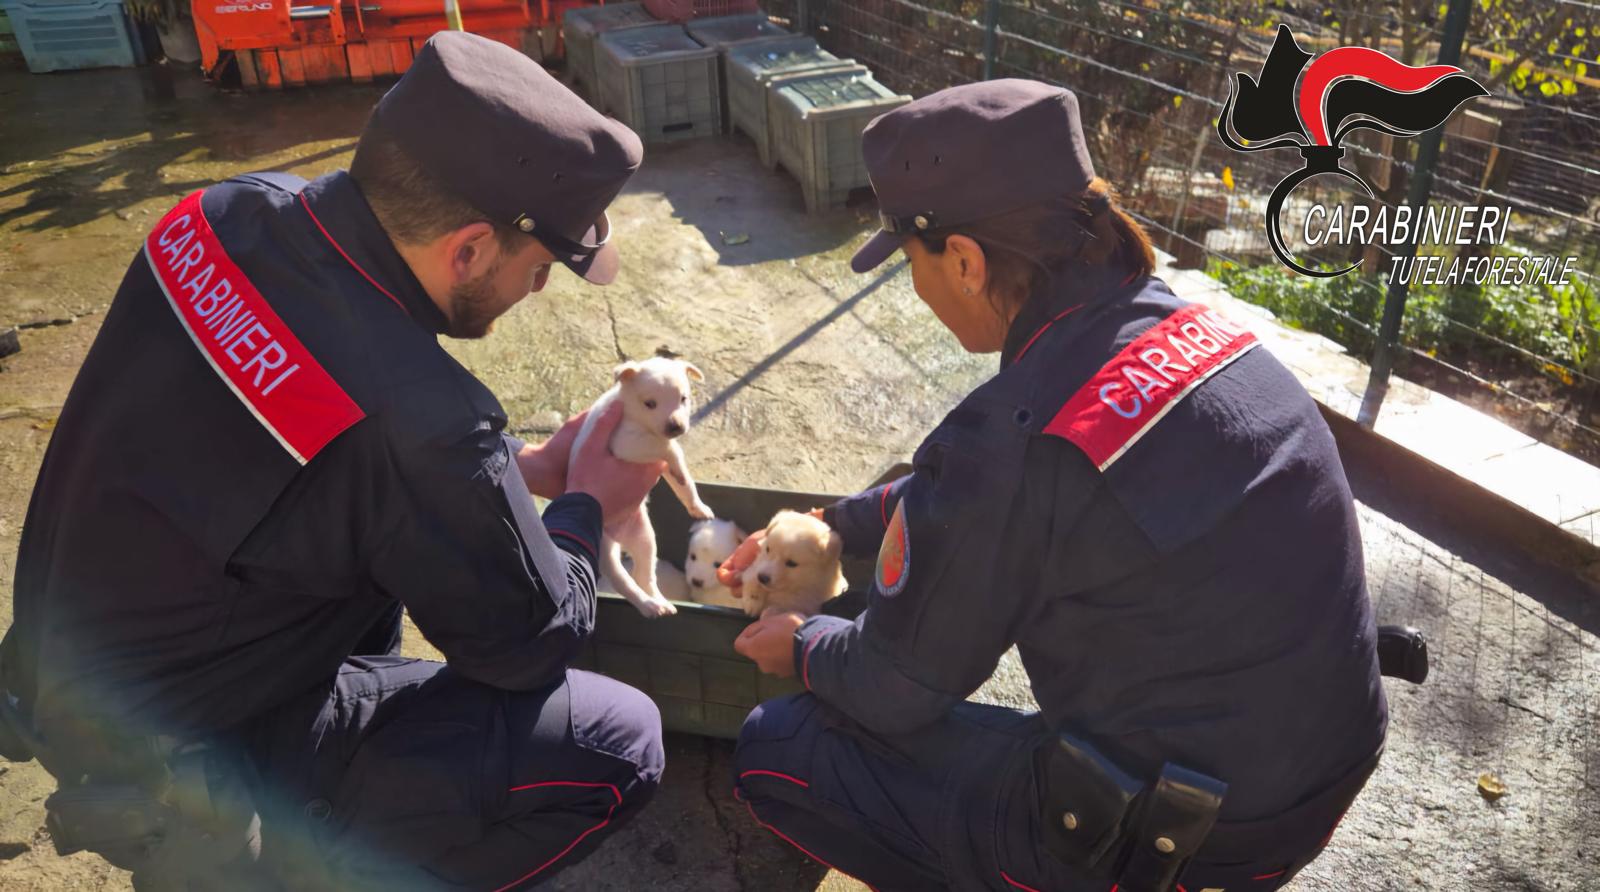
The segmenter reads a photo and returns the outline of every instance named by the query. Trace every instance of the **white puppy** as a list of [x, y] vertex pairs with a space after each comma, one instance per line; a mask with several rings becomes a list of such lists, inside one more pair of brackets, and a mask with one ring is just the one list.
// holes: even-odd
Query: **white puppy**
[[714, 519], [695, 523], [691, 528], [685, 569], [690, 597], [697, 603], [739, 608], [743, 607], [743, 599], [736, 598], [728, 587], [718, 581], [716, 571], [744, 540], [747, 534], [731, 521]]
[[[700, 499], [676, 438], [688, 430], [690, 419], [689, 381], [703, 381], [703, 373], [690, 363], [658, 356], [641, 362], [626, 362], [615, 368], [614, 385], [594, 403], [573, 444], [572, 456], [579, 455], [598, 418], [614, 403], [622, 403], [623, 414], [608, 442], [611, 454], [624, 461], [636, 462], [667, 461], [666, 481], [694, 519], [711, 519], [712, 511]], [[677, 612], [658, 586], [656, 535], [642, 503], [623, 519], [605, 526], [599, 562], [602, 572], [645, 617], [655, 617]], [[625, 571], [622, 560], [624, 550], [634, 558], [631, 573]]]
[[824, 522], [808, 515], [786, 510], [778, 513], [769, 524], [756, 559], [742, 574], [742, 597], [746, 614], [754, 616], [768, 611], [797, 611], [809, 615], [817, 614], [825, 602], [843, 593], [846, 587], [841, 567], [842, 537]]
[[[690, 600], [689, 585], [684, 572], [665, 560], [658, 559], [656, 563], [657, 583], [658, 589], [668, 600], [686, 601]], [[603, 573], [597, 583], [597, 591], [620, 594], [617, 588]], [[624, 576], [631, 577], [633, 563], [631, 557], [623, 554]]]

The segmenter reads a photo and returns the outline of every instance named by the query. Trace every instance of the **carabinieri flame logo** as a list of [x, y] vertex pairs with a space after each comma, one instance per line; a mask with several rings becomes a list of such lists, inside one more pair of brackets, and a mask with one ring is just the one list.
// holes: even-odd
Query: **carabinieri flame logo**
[[1266, 213], [1267, 234], [1274, 253], [1288, 267], [1309, 276], [1336, 277], [1355, 269], [1359, 262], [1336, 272], [1308, 268], [1295, 262], [1286, 249], [1279, 228], [1279, 213], [1286, 198], [1298, 185], [1319, 174], [1332, 174], [1355, 182], [1372, 198], [1372, 188], [1356, 174], [1338, 165], [1346, 150], [1339, 144], [1349, 132], [1363, 127], [1402, 137], [1413, 137], [1444, 123], [1461, 104], [1474, 97], [1490, 95], [1479, 83], [1453, 65], [1408, 66], [1377, 50], [1359, 47], [1338, 47], [1315, 57], [1301, 49], [1287, 25], [1281, 25], [1257, 81], [1240, 71], [1216, 125], [1221, 140], [1235, 151], [1250, 152], [1295, 146], [1305, 160], [1305, 166], [1280, 182], [1270, 195]]

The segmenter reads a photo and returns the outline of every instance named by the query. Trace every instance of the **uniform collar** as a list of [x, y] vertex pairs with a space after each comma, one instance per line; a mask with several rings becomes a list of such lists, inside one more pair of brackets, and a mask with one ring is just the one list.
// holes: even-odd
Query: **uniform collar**
[[1121, 291], [1131, 283], [1124, 274], [1104, 266], [1085, 270], [1074, 270], [1068, 275], [1061, 275], [1043, 289], [1030, 297], [1009, 327], [1001, 355], [1001, 369], [1007, 368], [1020, 359], [1047, 330], [1073, 324], [1076, 319], [1087, 317], [1092, 306], [1105, 302], [1110, 294]]
[[352, 177], [345, 171], [337, 171], [309, 182], [298, 197], [320, 236], [384, 297], [394, 303], [420, 325], [431, 332], [441, 334], [447, 329], [448, 320], [424, 289], [383, 229]]

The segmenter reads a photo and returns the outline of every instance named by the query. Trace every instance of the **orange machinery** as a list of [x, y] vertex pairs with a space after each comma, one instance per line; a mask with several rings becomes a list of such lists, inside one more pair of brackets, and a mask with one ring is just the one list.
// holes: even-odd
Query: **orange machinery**
[[239, 78], [245, 89], [271, 89], [334, 81], [363, 81], [400, 75], [409, 68], [414, 54], [432, 34], [450, 27], [450, 17], [458, 15], [465, 29], [520, 49], [538, 30], [558, 24], [566, 8], [593, 4], [593, 0], [192, 0], [192, 9], [206, 77], [215, 81], [226, 75], [230, 63], [236, 63]]

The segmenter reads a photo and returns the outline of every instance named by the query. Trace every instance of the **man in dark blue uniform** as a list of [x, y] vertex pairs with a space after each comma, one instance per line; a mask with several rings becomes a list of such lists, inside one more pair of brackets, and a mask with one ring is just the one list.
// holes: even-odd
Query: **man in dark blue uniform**
[[[995, 81], [935, 93], [875, 120], [863, 147], [886, 227], [855, 258], [862, 272], [903, 248], [919, 294], [969, 350], [1001, 352], [1001, 371], [957, 405], [914, 454], [912, 475], [834, 505], [823, 513], [852, 554], [879, 554], [868, 607], [857, 619], [767, 615], [735, 645], [769, 672], [798, 675], [810, 693], [765, 703], [745, 723], [737, 756], [737, 791], [759, 821], [810, 854], [881, 889], [979, 888], [1145, 892], [1276, 889], [1317, 853], [1374, 766], [1387, 725], [1355, 510], [1331, 434], [1304, 389], [1249, 333], [1204, 307], [1182, 301], [1151, 273], [1149, 244], [1092, 172], [1072, 93], [1033, 82]], [[1015, 644], [1041, 711], [1025, 712], [964, 702]]]
[[[496, 398], [438, 345], [438, 335], [478, 337], [561, 262], [592, 282], [609, 283], [618, 264], [605, 211], [642, 160], [635, 134], [593, 111], [521, 53], [478, 36], [443, 32], [420, 51], [411, 70], [377, 105], [350, 169], [308, 183], [280, 175], [244, 175], [190, 196], [156, 225], [122, 284], [63, 410], [34, 492], [18, 556], [15, 617], [3, 650], [5, 755], [38, 757], [62, 785], [46, 805], [59, 850], [90, 849], [133, 871], [137, 888], [510, 888], [545, 878], [581, 857], [650, 798], [663, 768], [658, 714], [646, 696], [612, 680], [566, 668], [593, 629], [596, 556], [604, 512], [636, 506], [661, 469], [618, 462], [605, 451], [609, 418], [568, 470], [575, 423], [540, 447], [511, 440]], [[402, 606], [448, 663], [398, 657]], [[540, 519], [529, 490], [552, 499]]]

